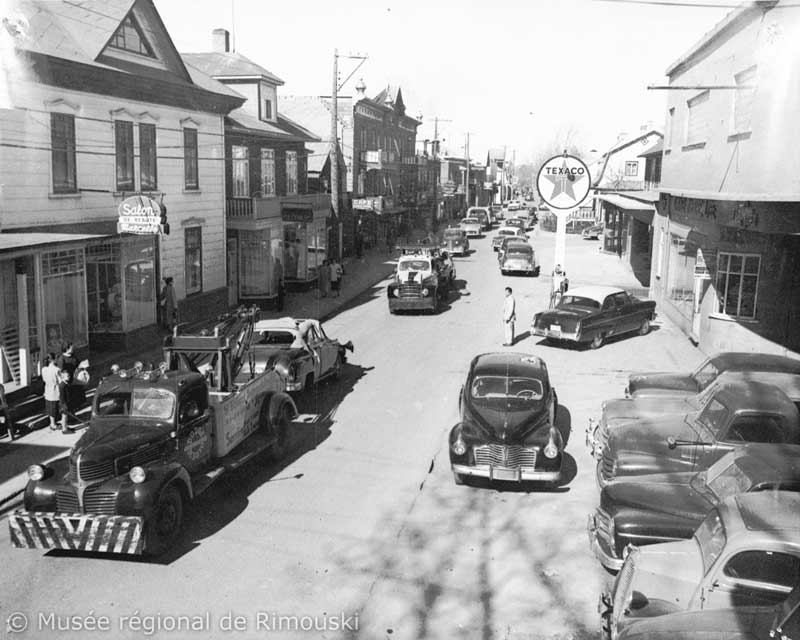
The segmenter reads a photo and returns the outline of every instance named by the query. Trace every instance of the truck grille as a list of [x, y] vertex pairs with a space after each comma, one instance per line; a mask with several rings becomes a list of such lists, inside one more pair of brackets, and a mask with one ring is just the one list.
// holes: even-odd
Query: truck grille
[[422, 285], [414, 283], [412, 284], [401, 284], [399, 288], [400, 297], [422, 297]]
[[161, 456], [161, 443], [154, 443], [147, 447], [137, 451], [126, 457], [126, 462], [130, 460], [130, 466], [140, 466], [159, 459]]
[[489, 444], [475, 447], [474, 450], [475, 462], [479, 465], [485, 465], [498, 466], [516, 469], [516, 468], [527, 467], [533, 468], [535, 465], [537, 450], [526, 448], [520, 445], [509, 445]]
[[606, 511], [601, 508], [598, 508], [595, 513], [595, 523], [598, 538], [602, 539], [608, 543], [608, 547], [613, 550], [615, 547], [612, 530], [613, 525], [611, 516]]
[[116, 493], [112, 492], [103, 492], [97, 487], [88, 487], [84, 493], [83, 498], [84, 507], [83, 512], [88, 513], [102, 515], [112, 515], [116, 513]]
[[97, 462], [88, 462], [81, 460], [78, 464], [78, 469], [80, 480], [85, 481], [90, 481], [99, 480], [114, 476], [114, 460], [108, 460]]
[[79, 502], [76, 494], [70, 489], [58, 489], [56, 496], [56, 503], [57, 511], [61, 513], [76, 513], [80, 512]]
[[614, 462], [613, 457], [606, 447], [603, 451], [601, 462], [601, 474], [604, 480], [609, 481], [614, 478], [614, 472], [613, 468]]

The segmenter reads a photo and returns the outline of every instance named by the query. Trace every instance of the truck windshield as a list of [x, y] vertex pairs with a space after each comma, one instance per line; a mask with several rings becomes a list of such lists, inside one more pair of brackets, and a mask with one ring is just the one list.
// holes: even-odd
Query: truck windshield
[[444, 239], [459, 239], [463, 238], [464, 234], [463, 230], [457, 230], [449, 229], [444, 232]]
[[726, 541], [726, 536], [725, 529], [717, 509], [713, 509], [696, 531], [694, 537], [700, 549], [704, 567], [705, 574], [719, 556], [725, 545]]
[[175, 395], [166, 389], [150, 387], [137, 387], [132, 389], [111, 388], [100, 393], [96, 399], [95, 410], [95, 415], [102, 416], [137, 417], [160, 419], [168, 419], [172, 417], [175, 405]]
[[398, 271], [427, 271], [431, 270], [430, 263], [424, 260], [408, 260], [402, 261], [398, 264]]

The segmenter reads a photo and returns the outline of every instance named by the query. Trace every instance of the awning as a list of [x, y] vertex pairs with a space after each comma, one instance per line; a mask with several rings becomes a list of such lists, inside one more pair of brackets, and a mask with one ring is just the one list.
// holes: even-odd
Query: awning
[[644, 223], [650, 225], [652, 222], [655, 211], [655, 206], [651, 203], [644, 202], [617, 194], [598, 194], [596, 197], [627, 212], [631, 216]]
[[0, 234], [0, 255], [9, 258], [11, 254], [20, 255], [34, 249], [73, 243], [84, 243], [90, 240], [110, 237], [106, 234], [77, 234], [34, 232], [5, 232]]
[[686, 245], [695, 248], [703, 248], [706, 239], [706, 235], [700, 232], [693, 227], [670, 220], [669, 222], [668, 231], [670, 235], [675, 235], [684, 240]]

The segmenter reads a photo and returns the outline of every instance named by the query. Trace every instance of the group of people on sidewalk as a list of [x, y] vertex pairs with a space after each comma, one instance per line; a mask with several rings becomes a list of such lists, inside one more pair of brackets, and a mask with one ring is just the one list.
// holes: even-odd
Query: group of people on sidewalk
[[73, 344], [68, 342], [62, 348], [62, 353], [58, 356], [51, 352], [45, 357], [44, 366], [42, 370], [42, 379], [44, 383], [44, 397], [46, 413], [49, 419], [51, 430], [61, 430], [64, 434], [73, 433], [73, 429], [69, 425], [69, 419], [80, 421], [74, 414], [86, 403], [85, 386], [89, 383], [88, 361], [78, 361], [74, 354]]
[[343, 267], [335, 258], [324, 260], [319, 269], [318, 276], [318, 284], [321, 297], [327, 297], [329, 293], [333, 297], [337, 297], [340, 295], [342, 280], [344, 273]]

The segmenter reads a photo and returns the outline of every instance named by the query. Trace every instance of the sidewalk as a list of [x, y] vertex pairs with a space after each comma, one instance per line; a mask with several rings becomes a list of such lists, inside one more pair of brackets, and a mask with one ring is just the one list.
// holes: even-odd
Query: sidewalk
[[[49, 430], [47, 417], [39, 410], [17, 421], [30, 431], [12, 442], [7, 439], [0, 441], [0, 515], [19, 506], [27, 481], [27, 468], [32, 464], [47, 462], [65, 455], [81, 436], [86, 424], [72, 425], [76, 430], [72, 435]], [[366, 252], [361, 260], [353, 258], [343, 260], [344, 275], [340, 297], [322, 297], [317, 290], [288, 294], [282, 311], [261, 311], [261, 318], [293, 317], [327, 319], [392, 273], [394, 269], [394, 257], [385, 250], [373, 249]], [[138, 360], [158, 363], [162, 356], [161, 345], [149, 345], [140, 353], [112, 353], [103, 358], [93, 358], [91, 368], [92, 380], [96, 380], [110, 369], [111, 364], [116, 363], [127, 366]], [[191, 330], [214, 324], [212, 319], [192, 325]], [[87, 419], [90, 412], [88, 406], [77, 413], [77, 418]], [[86, 400], [92, 401], [94, 389], [89, 389]]]

